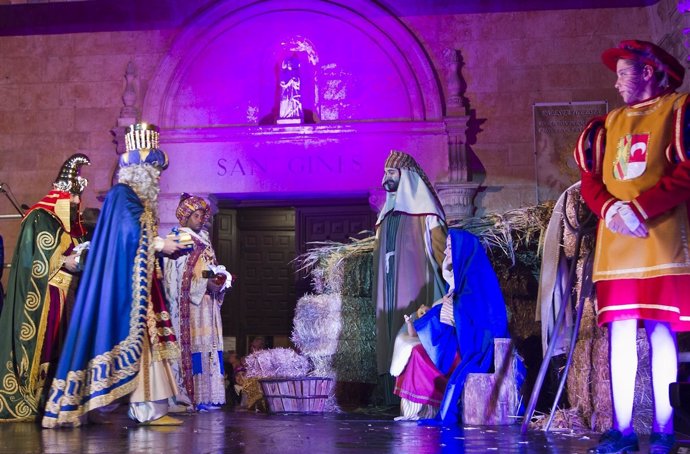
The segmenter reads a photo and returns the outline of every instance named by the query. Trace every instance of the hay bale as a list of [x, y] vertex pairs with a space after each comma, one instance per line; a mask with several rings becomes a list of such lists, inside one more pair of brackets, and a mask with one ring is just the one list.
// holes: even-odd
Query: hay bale
[[[312, 287], [316, 293], [340, 293], [351, 296], [371, 296], [372, 292], [373, 264], [373, 249], [375, 241], [375, 236], [369, 236], [361, 239], [351, 238], [349, 243], [342, 243], [330, 241], [310, 243], [309, 251], [297, 257], [294, 261], [299, 271], [308, 271], [312, 277]], [[370, 234], [372, 232], [361, 232]]]
[[337, 293], [348, 296], [358, 296], [369, 297], [372, 295], [373, 265], [373, 251], [371, 252], [355, 252], [340, 255], [326, 261], [326, 268], [322, 269], [325, 276], [325, 284], [323, 290], [327, 293]]
[[338, 380], [371, 383], [376, 383], [376, 357], [375, 346], [376, 334], [374, 305], [369, 297], [356, 297], [343, 295], [341, 308], [342, 328], [335, 355], [333, 364]]
[[370, 297], [359, 297], [342, 295], [341, 300], [341, 324], [340, 339], [350, 339], [354, 340], [359, 339], [363, 341], [373, 341], [376, 336], [376, 327], [375, 310], [374, 305]]
[[513, 339], [523, 340], [533, 336], [540, 336], [540, 323], [535, 320], [536, 302], [536, 298], [527, 298], [520, 296], [515, 296], [511, 298], [505, 298], [506, 308], [508, 315], [508, 319], [509, 331]]
[[639, 329], [637, 339], [638, 365], [636, 380], [635, 396], [633, 420], [633, 425], [637, 433], [642, 434], [647, 434], [651, 433], [653, 418], [653, 393], [651, 385], [651, 374], [649, 350], [649, 346], [644, 328]]
[[[580, 188], [575, 188], [568, 191], [568, 195], [565, 208], [565, 214], [573, 226], [579, 225], [577, 219], [585, 219], [591, 212], [581, 197]], [[563, 238], [562, 240], [565, 254], [568, 258], [573, 258], [575, 254], [576, 238], [576, 232], [570, 231], [564, 219]], [[590, 250], [594, 244], [595, 234], [595, 230], [591, 230], [588, 234], [583, 237], [581, 248], [581, 256], [586, 250]], [[591, 227], [596, 220], [596, 216], [592, 215], [589, 226]]]
[[585, 420], [589, 420], [591, 429], [595, 431], [602, 432], [608, 429], [612, 426], [612, 406], [610, 388], [610, 375], [608, 355], [609, 348], [608, 344], [608, 340], [606, 336], [601, 336], [593, 339], [591, 347], [591, 359], [592, 367], [590, 375], [591, 385], [591, 389], [592, 413], [583, 415]]
[[344, 279], [341, 293], [343, 296], [364, 297], [371, 297], [373, 288], [373, 252], [371, 253], [359, 253], [349, 255], [343, 258]]
[[300, 299], [296, 308], [293, 324], [292, 341], [309, 360], [312, 366], [310, 375], [334, 378], [341, 381], [375, 382], [376, 377], [375, 370], [375, 311], [370, 297], [347, 296], [338, 294], [324, 294], [320, 295], [306, 295]]
[[538, 283], [533, 272], [533, 267], [529, 264], [519, 261], [514, 264], [505, 256], [500, 254], [491, 254], [490, 260], [497, 277], [504, 300], [508, 317], [509, 330], [513, 339], [521, 340], [540, 335], [540, 324], [535, 320], [536, 302]]
[[[567, 381], [567, 389], [571, 402], [584, 422], [591, 430], [604, 431], [612, 426], [612, 409], [610, 380], [608, 329], [599, 327], [597, 322], [596, 305], [596, 296], [585, 298], [582, 318], [571, 367]], [[647, 434], [651, 431], [652, 407], [649, 349], [644, 329], [639, 329], [637, 335], [638, 370], [637, 370], [633, 424], [638, 434]], [[575, 294], [580, 295], [582, 284], [582, 272], [584, 256], [594, 245], [594, 233], [585, 237], [578, 262], [577, 277]], [[575, 236], [571, 231], [564, 234], [564, 245], [571, 258], [574, 253]], [[574, 196], [568, 203], [569, 216], [574, 216]]]
[[343, 381], [367, 383], [376, 383], [377, 377], [375, 342], [375, 338], [365, 339], [358, 338], [356, 339], [338, 339], [338, 349], [333, 358], [333, 367], [338, 381]]
[[592, 340], [578, 340], [576, 343], [571, 366], [566, 382], [568, 396], [573, 410], [577, 411], [581, 419], [585, 425], [589, 426], [591, 415], [593, 411], [593, 397], [591, 391], [591, 379], [592, 367], [591, 360]]
[[[612, 424], [612, 405], [610, 389], [609, 346], [607, 334], [607, 330], [598, 329], [594, 337], [578, 340], [574, 354], [572, 366], [567, 381], [569, 396], [575, 396], [570, 401], [576, 403], [576, 410], [591, 430], [602, 432], [610, 428]], [[638, 367], [637, 371], [633, 420], [633, 426], [638, 434], [650, 434], [653, 408], [649, 362], [649, 348], [644, 329], [639, 329], [637, 335]]]
[[309, 375], [323, 377], [336, 378], [336, 374], [333, 365], [333, 360], [334, 354], [321, 355], [317, 354], [309, 354], [305, 356], [307, 356], [312, 365], [312, 369]]
[[337, 347], [337, 340], [340, 336], [342, 327], [341, 306], [341, 297], [337, 294], [328, 294], [316, 295], [308, 294], [301, 297], [296, 306], [291, 339], [295, 346], [304, 354], [309, 357], [316, 355], [321, 356], [334, 354]]

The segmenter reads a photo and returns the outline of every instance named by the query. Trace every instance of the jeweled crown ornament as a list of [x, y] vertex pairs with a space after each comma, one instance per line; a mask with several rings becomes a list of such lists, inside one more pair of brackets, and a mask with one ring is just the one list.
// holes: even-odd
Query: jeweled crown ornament
[[126, 152], [120, 156], [119, 163], [119, 167], [126, 167], [131, 165], [148, 164], [162, 170], [166, 169], [168, 165], [168, 159], [167, 154], [158, 148], [159, 142], [159, 129], [156, 125], [145, 123], [137, 123], [127, 127], [125, 135]]
[[125, 133], [125, 137], [126, 151], [129, 151], [145, 149], [157, 149], [159, 145], [159, 129], [156, 125], [145, 123], [137, 123], [127, 127]]

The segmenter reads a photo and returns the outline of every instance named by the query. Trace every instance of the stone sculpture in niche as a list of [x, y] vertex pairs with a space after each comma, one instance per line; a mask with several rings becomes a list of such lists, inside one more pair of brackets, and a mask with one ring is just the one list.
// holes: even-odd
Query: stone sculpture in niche
[[300, 66], [298, 58], [294, 55], [284, 59], [281, 65], [280, 80], [281, 97], [280, 102], [278, 124], [299, 124], [303, 122], [303, 109], [300, 96], [300, 77], [299, 70]]

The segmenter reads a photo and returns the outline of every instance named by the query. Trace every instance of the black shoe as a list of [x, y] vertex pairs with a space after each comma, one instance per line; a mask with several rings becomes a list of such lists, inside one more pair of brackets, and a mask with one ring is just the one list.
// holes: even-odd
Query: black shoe
[[649, 454], [666, 454], [670, 453], [675, 443], [675, 436], [672, 434], [661, 433], [657, 432], [653, 432], [650, 436], [650, 445]]
[[615, 429], [610, 429], [602, 435], [597, 446], [589, 449], [587, 454], [621, 454], [639, 451], [639, 444], [637, 435], [633, 432], [625, 436], [619, 431]]

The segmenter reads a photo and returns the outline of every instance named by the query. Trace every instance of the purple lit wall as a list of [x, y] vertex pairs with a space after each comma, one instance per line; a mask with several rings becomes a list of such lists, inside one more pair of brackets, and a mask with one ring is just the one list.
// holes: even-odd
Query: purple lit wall
[[[448, 155], [441, 93], [434, 70], [424, 50], [403, 23], [375, 5], [363, 2], [357, 12], [334, 2], [301, 2], [298, 10], [293, 2], [255, 3], [239, 9], [231, 1], [207, 11], [178, 36], [148, 87], [142, 119], [162, 126], [161, 143], [170, 156], [170, 166], [162, 181], [163, 200], [169, 199], [172, 204], [177, 193], [184, 191], [206, 194], [302, 194], [315, 196], [339, 193], [367, 194], [378, 190], [385, 159], [391, 149], [405, 150], [415, 156], [434, 182], [447, 177]], [[279, 101], [279, 66], [284, 57], [295, 54], [301, 62], [302, 101], [305, 111], [305, 125], [281, 126], [274, 124]]]

